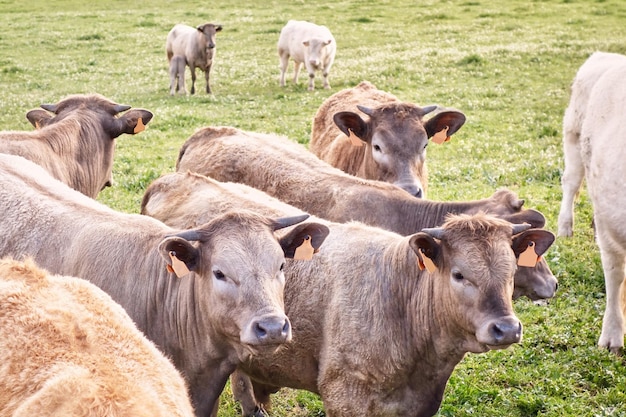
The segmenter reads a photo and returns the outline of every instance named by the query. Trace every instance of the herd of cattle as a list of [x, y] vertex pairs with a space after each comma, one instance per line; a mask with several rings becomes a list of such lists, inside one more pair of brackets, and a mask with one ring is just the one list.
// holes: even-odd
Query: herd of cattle
[[[505, 188], [482, 200], [450, 202], [426, 201], [425, 148], [429, 141], [447, 141], [466, 121], [461, 111], [406, 103], [366, 82], [328, 97], [313, 119], [310, 150], [285, 137], [224, 127], [199, 128], [181, 147], [174, 172], [157, 179], [146, 189], [139, 214], [119, 213], [94, 200], [100, 190], [111, 184], [115, 139], [122, 134], [139, 134], [154, 116], [150, 111], [117, 104], [99, 95], [74, 95], [26, 114], [35, 131], [0, 131], [0, 203], [2, 207], [0, 253], [0, 415], [217, 416], [220, 395], [229, 378], [245, 416], [266, 416], [271, 394], [286, 386], [320, 394], [327, 416], [432, 416], [438, 411], [448, 379], [465, 354], [506, 348], [522, 340], [522, 324], [513, 311], [513, 300], [524, 295], [533, 300], [552, 298], [558, 283], [542, 256], [555, 240], [540, 212], [524, 208], [524, 201]], [[626, 176], [626, 135], [620, 130], [626, 93], [620, 82], [626, 75], [626, 56], [597, 52], [580, 68], [573, 83], [571, 101], [565, 115], [563, 197], [558, 223], [558, 235], [572, 235], [574, 197], [585, 177], [593, 204], [596, 232], [606, 279], [607, 303], [599, 345], [619, 354], [623, 346], [624, 324], [620, 287], [624, 278], [626, 235], [624, 212], [613, 207], [626, 204], [623, 181]], [[196, 29], [177, 25], [167, 37], [172, 92], [183, 88], [185, 64], [191, 67], [193, 94], [196, 66], [206, 72], [207, 93], [217, 25], [205, 24]], [[331, 34], [298, 41], [298, 46], [333, 47], [322, 57], [295, 53], [294, 33], [310, 33], [291, 20], [280, 34], [281, 84], [289, 57], [306, 64], [312, 89], [315, 69], [322, 66], [325, 86], [335, 52]]]

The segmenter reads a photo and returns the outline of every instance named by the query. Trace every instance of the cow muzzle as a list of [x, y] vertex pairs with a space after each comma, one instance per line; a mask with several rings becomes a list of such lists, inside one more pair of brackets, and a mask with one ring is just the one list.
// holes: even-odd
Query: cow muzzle
[[292, 333], [290, 321], [285, 315], [275, 314], [268, 314], [259, 317], [251, 322], [243, 332], [241, 337], [241, 341], [246, 344], [259, 347], [266, 345], [276, 345], [285, 343], [290, 341], [292, 337]]
[[491, 349], [503, 349], [515, 343], [519, 343], [522, 338], [522, 325], [518, 318], [512, 315], [511, 315], [489, 321], [479, 328], [476, 334], [477, 340]]
[[413, 196], [417, 198], [424, 198], [424, 193], [423, 189], [420, 184], [403, 182], [396, 182], [393, 184], [401, 188]]

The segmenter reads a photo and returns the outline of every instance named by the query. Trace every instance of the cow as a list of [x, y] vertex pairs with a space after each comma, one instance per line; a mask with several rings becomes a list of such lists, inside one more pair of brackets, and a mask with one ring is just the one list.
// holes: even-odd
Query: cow
[[1, 223], [0, 255], [18, 258], [30, 256], [37, 264], [55, 274], [76, 276], [94, 283], [124, 307], [139, 329], [169, 357], [186, 380], [196, 416], [209, 416], [230, 374], [238, 364], [265, 350], [275, 350], [291, 339], [291, 326], [284, 312], [283, 298], [285, 257], [294, 257], [299, 248], [318, 250], [328, 232], [326, 225], [315, 223], [299, 224], [286, 235], [276, 236], [275, 230], [299, 223], [308, 216], [269, 218], [244, 210], [232, 211], [196, 228], [183, 230], [171, 228], [153, 218], [136, 214], [119, 213], [69, 188], [51, 177], [38, 166], [20, 157], [0, 154], [0, 206], [4, 208]]
[[343, 90], [327, 98], [318, 109], [313, 120], [309, 150], [326, 162], [350, 174], [365, 178], [393, 183], [418, 198], [425, 198], [427, 185], [426, 150], [430, 138], [441, 136], [441, 142], [448, 139], [462, 127], [466, 119], [464, 114], [455, 110], [440, 111], [425, 122], [422, 117], [436, 110], [437, 106], [420, 107], [412, 103], [400, 101], [396, 96], [378, 89], [371, 83], [364, 81], [355, 87]]
[[0, 261], [0, 350], [3, 359], [0, 368], [0, 415], [19, 417], [43, 416], [94, 417], [118, 416], [193, 417], [194, 414], [183, 378], [170, 361], [139, 331], [123, 308], [96, 286], [83, 279], [49, 274], [29, 260], [22, 262], [5, 258]]
[[206, 94], [212, 94], [209, 81], [210, 79], [210, 72], [215, 55], [216, 39], [216, 34], [222, 30], [222, 26], [211, 23], [205, 23], [195, 28], [182, 24], [178, 24], [173, 27], [168, 34], [166, 40], [166, 52], [168, 60], [170, 64], [170, 93], [172, 84], [171, 73], [171, 61], [174, 56], [183, 56], [190, 69], [192, 82], [191, 89], [191, 94], [195, 94], [196, 68], [198, 68], [205, 73], [206, 85]]
[[[188, 171], [166, 174], [153, 181], [146, 189], [141, 205], [141, 213], [155, 218], [173, 227], [182, 228], [194, 227], [207, 222], [219, 214], [238, 207], [242, 207], [266, 216], [295, 216], [309, 213], [269, 196], [264, 192], [240, 183], [223, 183], [202, 175]], [[536, 301], [553, 297], [557, 286], [556, 279], [544, 261], [533, 268], [520, 266], [516, 269], [513, 300], [524, 296]], [[543, 227], [545, 220], [539, 212], [531, 209], [499, 216], [512, 223], [528, 223], [537, 228]], [[330, 228], [336, 227], [334, 223], [322, 219], [311, 217], [310, 221], [324, 222]], [[482, 202], [472, 202], [477, 205], [475, 213]], [[438, 226], [434, 223], [428, 226]], [[424, 228], [429, 224], [424, 223]]]
[[278, 52], [280, 63], [280, 86], [285, 87], [285, 77], [290, 57], [294, 62], [294, 73], [293, 82], [297, 84], [300, 67], [303, 62], [309, 76], [308, 90], [313, 92], [314, 88], [315, 71], [320, 70], [323, 76], [323, 88], [330, 89], [328, 78], [330, 70], [334, 62], [336, 51], [336, 42], [328, 27], [305, 21], [289, 20], [281, 30], [278, 42]]
[[[239, 370], [251, 376], [261, 407], [255, 407], [254, 399], [244, 408], [244, 415], [262, 415], [260, 411], [269, 402], [269, 394], [282, 387], [304, 389], [320, 394], [328, 416], [387, 415], [431, 416], [437, 411], [449, 376], [465, 352], [480, 352], [505, 347], [521, 339], [521, 325], [511, 314], [512, 281], [515, 270], [515, 258], [533, 242], [539, 253], [543, 253], [555, 239], [549, 231], [519, 226], [480, 214], [451, 216], [440, 229], [427, 229], [407, 237], [359, 223], [327, 223], [330, 231], [322, 249], [311, 264], [303, 265], [288, 261], [286, 267], [285, 307], [294, 327], [294, 339], [285, 349], [241, 364]], [[237, 184], [218, 182], [189, 173], [164, 176], [149, 186], [142, 202], [142, 212], [162, 219], [171, 224], [195, 224], [238, 205], [263, 213], [298, 212], [295, 208], [283, 204]], [[232, 387], [237, 396], [244, 395], [241, 388], [251, 383], [239, 372]], [[489, 314], [497, 311], [504, 315], [502, 323]], [[428, 270], [420, 271], [420, 265], [426, 261]]]
[[40, 109], [33, 109], [27, 113], [27, 119], [36, 127], [36, 131], [0, 131], [0, 153], [19, 155], [42, 166], [53, 176], [64, 183], [90, 197], [95, 198], [102, 189], [112, 184], [112, 170], [116, 138], [124, 133], [133, 135], [143, 131], [154, 115], [150, 111], [142, 109], [133, 109], [129, 106], [117, 104], [98, 94], [71, 95], [54, 104], [42, 104]]
[[170, 95], [175, 95], [177, 92], [181, 94], [186, 94], [185, 81], [185, 72], [186, 64], [185, 57], [181, 55], [175, 55], [171, 58], [169, 67], [170, 85]]
[[599, 346], [620, 355], [624, 345], [624, 314], [620, 305], [620, 288], [624, 280], [626, 251], [626, 204], [624, 180], [626, 176], [626, 136], [622, 126], [626, 118], [624, 111], [626, 104], [626, 86], [623, 81], [626, 76], [626, 56], [612, 53], [594, 52], [579, 69], [572, 84], [570, 101], [563, 119], [563, 141], [565, 168], [562, 179], [563, 196], [558, 222], [558, 235], [570, 237], [573, 233], [573, 200], [581, 185], [582, 179], [585, 178], [593, 209], [593, 217], [605, 280], [606, 294], [606, 308], [604, 314], [601, 334], [598, 342]]

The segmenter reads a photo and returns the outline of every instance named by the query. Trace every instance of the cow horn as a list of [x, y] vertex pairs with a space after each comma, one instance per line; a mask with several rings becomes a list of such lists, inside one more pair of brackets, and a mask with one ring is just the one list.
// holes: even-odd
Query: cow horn
[[56, 113], [57, 108], [57, 104], [43, 104], [39, 107], [43, 108], [43, 109], [53, 113]]
[[123, 112], [128, 110], [132, 107], [127, 105], [116, 104], [114, 107], [114, 109], [116, 112], [117, 113]]
[[436, 105], [431, 105], [429, 106], [423, 107], [422, 109], [425, 115], [437, 109], [439, 107]]
[[274, 230], [276, 230], [291, 226], [300, 223], [311, 216], [308, 214], [303, 214], [303, 215], [279, 218], [274, 220]]
[[441, 239], [443, 238], [444, 230], [443, 228], [425, 228], [421, 231], [428, 234], [434, 238]]
[[168, 237], [178, 237], [184, 239], [188, 241], [199, 241], [200, 239], [200, 234], [195, 230], [188, 230], [176, 234], [167, 236]]
[[365, 106], [359, 105], [357, 105], [357, 108], [362, 112], [369, 116], [372, 116], [374, 112], [371, 108]]
[[524, 224], [513, 224], [513, 235], [515, 235], [524, 231], [530, 228], [531, 226], [531, 225], [527, 223], [522, 223]]

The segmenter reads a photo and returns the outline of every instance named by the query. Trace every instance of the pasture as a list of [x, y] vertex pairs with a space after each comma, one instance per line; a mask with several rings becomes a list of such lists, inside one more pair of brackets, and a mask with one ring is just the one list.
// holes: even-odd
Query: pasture
[[[541, 210], [547, 218], [546, 228], [555, 232], [561, 196], [560, 179], [563, 169], [561, 138], [562, 117], [569, 99], [569, 86], [578, 68], [594, 50], [626, 53], [626, 4], [621, 0], [440, 0], [339, 0], [322, 5], [301, 1], [161, 1], [141, 2], [56, 0], [0, 1], [0, 129], [32, 130], [25, 117], [26, 111], [75, 93], [99, 93], [117, 102], [151, 110], [155, 115], [144, 133], [118, 137], [113, 175], [114, 185], [101, 193], [98, 200], [122, 212], [137, 213], [145, 187], [154, 179], [173, 170], [180, 146], [196, 129], [210, 125], [228, 125], [247, 130], [278, 133], [306, 145], [314, 112], [330, 94], [367, 80], [406, 101], [421, 105], [436, 104], [464, 111], [468, 121], [449, 143], [428, 146], [429, 198], [435, 200], [479, 199], [490, 196], [497, 188], [507, 187], [526, 200], [525, 207]], [[525, 299], [515, 301], [516, 312], [524, 325], [524, 341], [506, 350], [466, 356], [450, 378], [438, 416], [626, 416], [626, 373], [623, 360], [597, 348], [605, 302], [603, 275], [591, 225], [591, 207], [584, 189], [577, 199], [574, 238], [558, 238], [545, 257], [561, 284], [556, 297], [546, 305], [537, 305]], [[337, 41], [337, 56], [329, 77], [331, 90], [322, 89], [319, 75], [313, 92], [307, 91], [307, 75], [301, 73], [299, 86], [292, 85], [293, 63], [289, 63], [287, 87], [280, 88], [276, 44], [281, 27], [290, 19], [303, 19], [328, 26]], [[211, 74], [212, 96], [204, 94], [204, 78], [199, 71], [195, 96], [170, 96], [165, 37], [176, 22], [195, 26], [207, 22], [222, 24]], [[314, 394], [285, 389], [274, 397], [273, 416], [324, 416], [322, 404]], [[222, 397], [220, 417], [238, 416], [240, 411], [227, 390]]]

